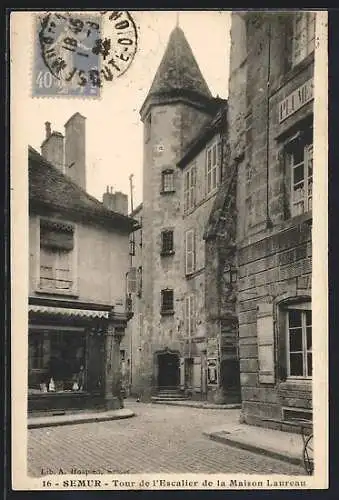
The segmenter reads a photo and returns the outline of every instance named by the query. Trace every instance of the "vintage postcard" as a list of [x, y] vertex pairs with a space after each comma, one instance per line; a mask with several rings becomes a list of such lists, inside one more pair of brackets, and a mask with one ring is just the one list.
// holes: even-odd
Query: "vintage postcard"
[[273, 489], [326, 489], [328, 484], [327, 151], [327, 11], [273, 11], [188, 10], [184, 11], [26, 11], [10, 13], [11, 116], [12, 436], [12, 487], [16, 490], [60, 490]]

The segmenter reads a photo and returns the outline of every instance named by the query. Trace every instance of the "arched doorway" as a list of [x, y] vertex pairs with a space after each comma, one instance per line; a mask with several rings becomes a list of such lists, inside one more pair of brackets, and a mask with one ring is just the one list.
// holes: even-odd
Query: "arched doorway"
[[163, 353], [159, 353], [157, 356], [158, 360], [158, 389], [174, 389], [178, 388], [180, 381], [179, 362], [179, 358], [178, 354], [167, 352]]

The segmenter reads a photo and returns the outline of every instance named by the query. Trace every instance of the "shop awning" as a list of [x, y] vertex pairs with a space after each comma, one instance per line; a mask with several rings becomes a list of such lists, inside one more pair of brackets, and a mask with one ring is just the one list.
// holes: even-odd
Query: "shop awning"
[[67, 308], [36, 305], [29, 305], [29, 313], [32, 313], [48, 315], [57, 315], [65, 317], [78, 317], [96, 319], [94, 318], [109, 319], [109, 311], [92, 310], [80, 309]]

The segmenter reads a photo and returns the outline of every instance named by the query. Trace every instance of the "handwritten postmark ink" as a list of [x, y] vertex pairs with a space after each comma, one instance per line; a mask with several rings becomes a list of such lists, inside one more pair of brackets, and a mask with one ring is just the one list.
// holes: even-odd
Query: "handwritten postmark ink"
[[130, 66], [134, 58], [137, 48], [137, 30], [131, 15], [126, 11], [104, 11], [106, 12], [86, 14], [76, 13], [49, 12], [39, 17], [36, 24], [37, 34], [37, 61], [35, 61], [33, 94], [37, 96], [49, 95], [90, 96], [96, 97], [100, 96], [100, 90], [105, 82], [110, 82], [124, 74]]

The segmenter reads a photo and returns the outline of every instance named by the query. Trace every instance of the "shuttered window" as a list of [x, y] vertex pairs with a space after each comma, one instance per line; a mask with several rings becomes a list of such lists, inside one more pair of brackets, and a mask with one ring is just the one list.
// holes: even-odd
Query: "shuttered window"
[[72, 224], [65, 223], [46, 219], [40, 219], [40, 265], [39, 288], [52, 291], [71, 291], [74, 285], [72, 264], [73, 262], [74, 236], [74, 228]]
[[185, 272], [186, 274], [190, 274], [194, 272], [195, 270], [195, 234], [193, 229], [186, 231], [185, 238]]
[[270, 304], [263, 303], [258, 305], [257, 316], [257, 331], [258, 353], [259, 375], [259, 382], [263, 384], [275, 384], [275, 378], [274, 333], [273, 306]]

